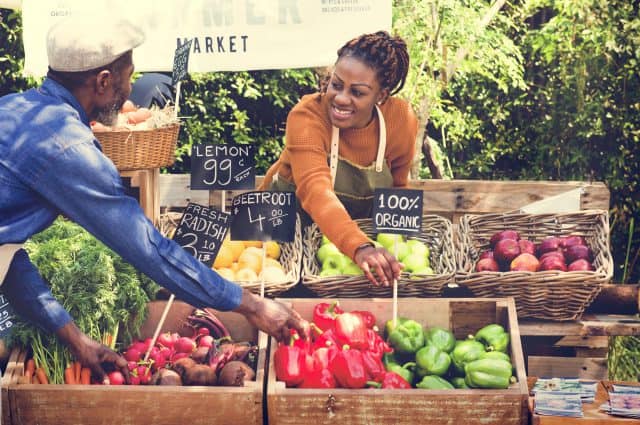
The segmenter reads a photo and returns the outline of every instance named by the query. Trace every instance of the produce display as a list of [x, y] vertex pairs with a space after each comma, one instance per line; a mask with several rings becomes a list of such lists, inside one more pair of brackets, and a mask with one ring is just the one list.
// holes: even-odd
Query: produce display
[[138, 107], [130, 100], [126, 100], [118, 113], [116, 121], [113, 126], [109, 126], [97, 121], [90, 121], [91, 129], [95, 132], [126, 131], [133, 131], [150, 130], [163, 127], [177, 122], [178, 120], [174, 115], [172, 107], [159, 108], [155, 105], [150, 108], [142, 107]]
[[[386, 233], [378, 233], [374, 245], [383, 247], [396, 256], [405, 266], [403, 271], [412, 274], [429, 275], [433, 275], [435, 271], [431, 268], [430, 253], [430, 248], [423, 242], [418, 240], [405, 238], [403, 235]], [[316, 253], [316, 259], [318, 260], [321, 270], [319, 275], [323, 277], [342, 275], [354, 276], [364, 274], [358, 265], [353, 262], [349, 257], [344, 254], [331, 242], [323, 235], [321, 244]]]
[[233, 241], [228, 238], [223, 241], [212, 268], [219, 274], [228, 280], [235, 281], [253, 282], [263, 280], [270, 283], [285, 282], [289, 280], [284, 267], [279, 260], [281, 256], [281, 247], [278, 242], [274, 241]]
[[348, 388], [443, 389], [466, 388], [505, 389], [515, 381], [511, 359], [507, 353], [510, 339], [509, 335], [501, 325], [494, 323], [484, 326], [466, 340], [457, 340], [450, 330], [439, 327], [426, 327], [414, 320], [400, 317], [394, 324], [392, 320], [386, 321], [383, 338], [377, 329], [375, 316], [370, 311], [343, 311], [337, 303], [322, 302], [315, 305], [313, 312], [312, 331], [312, 341], [305, 341], [293, 332], [289, 341], [279, 343], [274, 353], [274, 366], [277, 380], [284, 382], [287, 387], [310, 388]]
[[550, 236], [545, 238], [536, 244], [532, 241], [521, 237], [517, 231], [508, 229], [495, 233], [490, 240], [490, 249], [482, 252], [475, 266], [475, 271], [479, 272], [486, 271], [498, 272], [513, 271], [526, 271], [531, 272], [555, 270], [560, 271], [595, 271], [593, 264], [593, 253], [583, 237], [578, 235], [571, 235], [563, 237]]

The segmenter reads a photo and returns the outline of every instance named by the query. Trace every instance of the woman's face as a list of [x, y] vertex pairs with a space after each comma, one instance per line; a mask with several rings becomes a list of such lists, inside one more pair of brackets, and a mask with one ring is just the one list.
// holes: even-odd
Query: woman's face
[[350, 128], [364, 128], [371, 120], [375, 103], [381, 101], [384, 97], [384, 92], [381, 88], [376, 76], [376, 72], [371, 68], [358, 59], [347, 56], [338, 60], [328, 85], [326, 94], [328, 102], [328, 116], [333, 126], [343, 129]]

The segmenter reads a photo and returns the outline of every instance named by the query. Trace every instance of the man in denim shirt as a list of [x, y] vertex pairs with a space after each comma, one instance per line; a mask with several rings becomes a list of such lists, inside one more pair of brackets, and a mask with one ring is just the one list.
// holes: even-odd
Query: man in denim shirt
[[70, 18], [53, 26], [46, 37], [49, 68], [47, 78], [39, 88], [0, 98], [0, 284], [0, 288], [18, 313], [50, 332], [55, 332], [82, 364], [91, 368], [96, 379], [106, 379], [102, 363], [114, 363], [128, 377], [127, 362], [105, 346], [94, 341], [80, 331], [68, 313], [55, 298], [21, 246], [30, 237], [46, 228], [61, 214], [78, 223], [139, 270], [186, 302], [198, 307], [211, 307], [221, 310], [233, 310], [242, 314], [256, 327], [279, 339], [287, 337], [292, 327], [307, 336], [309, 326], [297, 313], [279, 302], [260, 298], [224, 279], [190, 255], [176, 243], [161, 236], [144, 214], [135, 199], [125, 195], [120, 177], [113, 163], [104, 155], [89, 126], [90, 120], [98, 120], [107, 125], [114, 121], [120, 108], [131, 92], [132, 50], [144, 41], [143, 33], [127, 21], [102, 17], [98, 20]]

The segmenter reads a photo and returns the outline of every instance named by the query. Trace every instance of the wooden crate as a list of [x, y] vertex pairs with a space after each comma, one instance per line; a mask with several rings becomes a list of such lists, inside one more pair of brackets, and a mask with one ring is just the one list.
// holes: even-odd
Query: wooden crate
[[[401, 298], [398, 304], [398, 315], [414, 319], [426, 326], [442, 326], [451, 329], [458, 339], [463, 339], [484, 325], [495, 322], [501, 324], [510, 332], [512, 341], [510, 355], [515, 366], [518, 382], [503, 390], [439, 390], [311, 389], [286, 388], [284, 383], [275, 379], [273, 348], [270, 355], [267, 388], [267, 406], [270, 425], [297, 424], [377, 424], [413, 425], [417, 423], [434, 424], [450, 424], [519, 425], [528, 423], [527, 405], [528, 391], [523, 356], [515, 307], [513, 299], [493, 299]], [[392, 300], [379, 298], [342, 298], [338, 300], [345, 310], [369, 310], [377, 316], [379, 328], [392, 316]], [[289, 303], [306, 319], [311, 319], [313, 307], [319, 302], [330, 301], [326, 299], [282, 299]], [[270, 342], [272, 348], [276, 342], [272, 338]]]
[[[17, 378], [24, 368], [24, 357], [12, 367], [15, 372], [11, 381], [2, 384], [4, 425], [58, 425], [103, 424], [107, 425], [144, 424], [165, 425], [187, 424], [263, 424], [263, 395], [265, 364], [268, 340], [267, 335], [252, 327], [241, 314], [230, 312], [219, 312], [219, 317], [228, 328], [235, 341], [256, 340], [259, 348], [258, 366], [255, 381], [249, 382], [243, 387], [165, 386], [126, 386], [17, 384]], [[186, 332], [182, 322], [194, 308], [182, 302], [174, 302], [162, 330], [174, 332]], [[152, 302], [149, 306], [149, 317], [141, 332], [142, 338], [151, 337], [164, 307], [165, 302]], [[8, 400], [8, 407], [4, 400], [6, 395]]]

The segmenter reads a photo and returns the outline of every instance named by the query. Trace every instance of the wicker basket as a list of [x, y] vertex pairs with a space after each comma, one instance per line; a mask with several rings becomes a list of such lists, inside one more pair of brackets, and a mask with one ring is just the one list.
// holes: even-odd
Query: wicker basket
[[[437, 215], [423, 215], [420, 235], [411, 237], [427, 244], [431, 252], [431, 266], [435, 274], [429, 275], [403, 273], [398, 281], [398, 295], [404, 297], [433, 297], [440, 296], [446, 285], [454, 281], [455, 269], [455, 262], [452, 225], [450, 221]], [[319, 277], [320, 267], [315, 255], [322, 241], [322, 234], [315, 223], [306, 228], [304, 234], [302, 283], [311, 290], [322, 297], [389, 297], [393, 295], [392, 287], [382, 287], [374, 286], [364, 275], [354, 276], [339, 275], [328, 277]], [[372, 219], [360, 219], [356, 221], [361, 229], [370, 237], [374, 236]]]
[[[610, 281], [613, 273], [613, 262], [610, 250], [608, 212], [603, 210], [586, 210], [581, 212], [557, 214], [535, 214], [513, 213], [477, 215], [464, 215], [460, 222], [458, 240], [460, 244], [456, 281], [459, 285], [469, 288], [477, 297], [514, 297], [519, 317], [530, 317], [551, 320], [574, 320], [580, 317], [586, 308], [600, 292], [602, 285]], [[595, 271], [582, 271], [564, 272], [560, 271], [516, 272], [475, 272], [474, 267], [481, 252], [489, 248], [489, 241], [493, 233], [509, 228], [518, 231], [522, 237], [537, 243], [547, 237], [556, 236], [580, 235], [584, 237], [593, 252]]]
[[[281, 248], [281, 252], [279, 260], [283, 267], [287, 277], [287, 281], [277, 282], [265, 282], [264, 286], [265, 296], [277, 296], [291, 288], [299, 282], [301, 273], [302, 253], [301, 220], [297, 215], [294, 242], [280, 243]], [[159, 227], [161, 233], [168, 237], [172, 236], [180, 221], [181, 213], [172, 212], [161, 215]], [[236, 281], [236, 283], [256, 294], [260, 294], [261, 285], [261, 281]]]
[[97, 131], [93, 133], [100, 143], [104, 152], [114, 163], [119, 171], [157, 168], [172, 165], [175, 161], [175, 151], [180, 127], [179, 123], [169, 125], [151, 130], [113, 131]]

